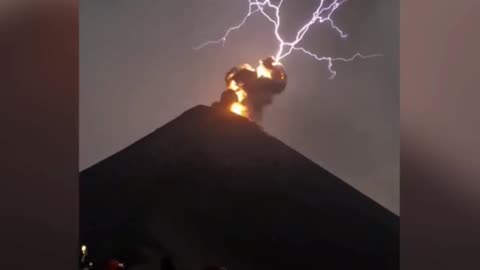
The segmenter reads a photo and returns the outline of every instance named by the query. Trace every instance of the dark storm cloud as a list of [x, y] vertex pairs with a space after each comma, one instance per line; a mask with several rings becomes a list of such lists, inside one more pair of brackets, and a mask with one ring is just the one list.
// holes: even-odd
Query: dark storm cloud
[[[206, 40], [218, 38], [228, 26], [239, 22], [247, 10], [247, 1], [158, 1], [146, 0], [122, 1], [80, 1], [80, 165], [82, 169], [114, 153], [174, 118], [187, 109], [198, 104], [209, 104], [218, 99], [225, 87], [223, 77], [228, 69], [242, 63], [257, 64], [258, 60], [273, 54], [277, 47], [270, 23], [261, 16], [252, 16], [243, 28], [231, 35], [225, 46], [212, 46], [196, 51], [191, 48]], [[361, 191], [395, 212], [399, 212], [399, 86], [398, 77], [399, 9], [397, 0], [352, 0], [344, 4], [336, 13], [335, 20], [349, 35], [349, 39], [341, 39], [325, 25], [315, 26], [305, 37], [304, 46], [319, 54], [348, 58], [358, 51], [366, 54], [381, 53], [383, 57], [334, 65], [338, 72], [335, 80], [330, 80], [326, 65], [296, 52], [282, 61], [289, 75], [288, 86], [263, 113], [262, 125], [265, 130], [340, 177]], [[287, 1], [282, 10], [282, 33], [289, 37], [308, 18], [318, 1]]]

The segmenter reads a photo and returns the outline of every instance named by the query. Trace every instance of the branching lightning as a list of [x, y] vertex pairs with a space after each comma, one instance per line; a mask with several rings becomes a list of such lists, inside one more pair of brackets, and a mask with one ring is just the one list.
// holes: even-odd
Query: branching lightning
[[296, 34], [295, 39], [290, 41], [286, 41], [279, 32], [281, 20], [280, 13], [280, 9], [284, 0], [277, 0], [275, 5], [274, 0], [249, 0], [249, 5], [248, 12], [240, 23], [227, 29], [223, 36], [216, 40], [208, 41], [194, 48], [196, 51], [209, 45], [218, 44], [225, 45], [228, 37], [231, 33], [241, 28], [247, 21], [249, 17], [257, 13], [261, 14], [269, 20], [274, 25], [274, 34], [279, 44], [274, 58], [275, 62], [279, 62], [294, 51], [301, 52], [312, 57], [318, 61], [323, 61], [327, 62], [329, 71], [331, 75], [330, 78], [336, 77], [336, 72], [333, 68], [334, 62], [349, 62], [359, 58], [365, 59], [380, 56], [379, 54], [364, 55], [358, 52], [349, 58], [345, 58], [324, 56], [319, 56], [299, 45], [307, 32], [309, 31], [311, 26], [317, 23], [321, 24], [326, 23], [342, 38], [346, 38], [349, 36], [341, 30], [335, 23], [332, 16], [335, 12], [346, 0], [331, 0], [329, 5], [326, 0], [321, 0], [317, 8], [308, 22], [301, 27]]

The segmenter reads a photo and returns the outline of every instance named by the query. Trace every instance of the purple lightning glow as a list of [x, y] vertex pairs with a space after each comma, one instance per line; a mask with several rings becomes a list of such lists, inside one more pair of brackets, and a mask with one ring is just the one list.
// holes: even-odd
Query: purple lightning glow
[[[336, 76], [336, 72], [333, 68], [333, 62], [349, 62], [359, 58], [365, 59], [380, 56], [380, 54], [363, 55], [358, 52], [349, 58], [323, 56], [319, 56], [298, 45], [309, 30], [311, 26], [317, 23], [326, 23], [342, 38], [349, 37], [333, 22], [332, 16], [339, 6], [348, 0], [333, 0], [328, 5], [325, 0], [321, 0], [317, 8], [308, 22], [300, 28], [296, 34], [295, 39], [291, 41], [285, 41], [279, 32], [281, 19], [280, 14], [280, 9], [284, 0], [278, 0], [276, 5], [272, 0], [249, 0], [249, 5], [248, 12], [241, 22], [237, 25], [230, 27], [220, 39], [208, 41], [194, 48], [196, 51], [208, 45], [219, 44], [225, 45], [228, 37], [232, 32], [241, 28], [246, 22], [250, 16], [259, 12], [271, 22], [274, 26], [274, 34], [279, 44], [278, 49], [274, 57], [275, 62], [279, 62], [294, 51], [298, 51], [310, 56], [319, 61], [327, 61], [331, 79]], [[269, 10], [273, 12], [268, 13]], [[272, 13], [275, 15], [270, 15]]]

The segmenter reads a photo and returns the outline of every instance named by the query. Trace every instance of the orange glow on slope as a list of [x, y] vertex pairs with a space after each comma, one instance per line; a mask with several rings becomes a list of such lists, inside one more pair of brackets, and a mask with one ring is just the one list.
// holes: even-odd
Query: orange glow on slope
[[236, 102], [232, 104], [230, 108], [230, 111], [236, 114], [241, 116], [249, 118], [248, 117], [248, 111], [247, 107], [238, 102]]

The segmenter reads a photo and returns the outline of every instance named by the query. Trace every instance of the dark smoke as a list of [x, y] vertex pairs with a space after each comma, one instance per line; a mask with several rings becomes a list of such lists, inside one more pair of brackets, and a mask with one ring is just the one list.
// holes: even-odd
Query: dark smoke
[[284, 84], [265, 78], [259, 78], [254, 81], [251, 85], [244, 87], [248, 95], [246, 100], [247, 108], [248, 106], [251, 113], [252, 118], [256, 121], [260, 121], [263, 113], [263, 109], [267, 106], [273, 103], [274, 96], [280, 94], [284, 89]]
[[214, 102], [211, 106], [212, 108], [217, 109], [225, 110], [229, 110], [230, 105], [234, 103], [234, 102], [238, 102], [237, 96], [236, 95], [234, 91], [227, 89], [222, 92], [222, 93], [219, 101]]
[[[286, 73], [284, 69], [281, 65], [274, 65], [274, 59], [269, 57], [262, 60], [261, 62], [266, 68], [272, 72], [272, 78], [260, 77], [257, 76], [257, 72], [249, 69], [244, 66], [237, 66], [228, 71], [225, 76], [225, 81], [228, 88], [229, 81], [233, 79], [238, 85], [242, 85], [243, 90], [247, 93], [247, 98], [241, 103], [248, 107], [251, 119], [255, 121], [261, 121], [264, 108], [273, 103], [274, 96], [282, 93], [286, 87], [287, 79]], [[239, 101], [234, 91], [227, 89], [222, 94], [219, 102], [214, 104], [228, 107], [231, 103]]]

